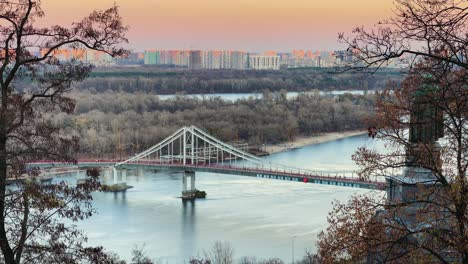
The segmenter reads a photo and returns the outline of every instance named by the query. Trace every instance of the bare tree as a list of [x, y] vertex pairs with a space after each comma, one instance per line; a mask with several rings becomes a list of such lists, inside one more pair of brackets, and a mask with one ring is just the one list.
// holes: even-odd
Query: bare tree
[[306, 251], [305, 254], [302, 259], [297, 262], [300, 264], [318, 264], [322, 263], [320, 257], [316, 254], [311, 253], [310, 251]]
[[348, 45], [348, 51], [352, 52], [355, 59], [350, 66], [355, 69], [374, 71], [394, 59], [404, 59], [411, 64], [422, 58], [430, 58], [434, 60], [448, 63], [464, 68], [468, 68], [468, 44], [467, 40], [468, 4], [466, 0], [395, 0], [394, 17], [379, 22], [377, 27], [370, 29], [362, 27], [357, 27], [353, 30], [354, 36], [350, 38], [343, 33], [339, 33], [339, 39]]
[[144, 249], [145, 245], [144, 243], [141, 247], [139, 247], [136, 245], [132, 250], [132, 264], [152, 264], [154, 263], [147, 255]]
[[[383, 93], [378, 101], [375, 115], [369, 117], [370, 135], [386, 142], [386, 153], [366, 148], [360, 148], [353, 157], [360, 167], [362, 177], [387, 176], [387, 196], [355, 196], [346, 204], [336, 203], [328, 219], [330, 225], [325, 233], [321, 233], [318, 244], [320, 256], [326, 264], [338, 261], [352, 263], [366, 261], [373, 263], [468, 263], [468, 219], [467, 206], [468, 190], [466, 175], [468, 164], [468, 127], [466, 123], [468, 115], [468, 93], [467, 36], [468, 1], [398, 0], [394, 18], [385, 22], [390, 27], [382, 27], [372, 31], [357, 29], [355, 38], [347, 41], [356, 54], [358, 70], [367, 69], [375, 70], [387, 60], [409, 54], [416, 55], [402, 86], [395, 86]], [[402, 171], [393, 175], [391, 171]]]
[[271, 258], [264, 260], [258, 262], [261, 264], [284, 264], [284, 263], [281, 259], [277, 258]]
[[206, 259], [200, 259], [192, 258], [189, 260], [189, 264], [211, 264], [211, 261]]
[[232, 246], [227, 242], [224, 242], [216, 241], [213, 247], [210, 251], [206, 252], [204, 252], [205, 258], [214, 264], [233, 264], [234, 262], [234, 255]]
[[7, 179], [18, 177], [27, 172], [34, 179], [34, 171], [25, 171], [25, 164], [31, 160], [50, 159], [71, 163], [78, 146], [78, 139], [70, 135], [65, 135], [49, 121], [54, 114], [62, 112], [71, 113], [74, 108], [74, 101], [66, 96], [66, 92], [70, 90], [72, 83], [83, 80], [91, 70], [91, 66], [74, 59], [64, 62], [59, 60], [54, 56], [63, 48], [96, 50], [114, 56], [122, 55], [127, 52], [118, 45], [126, 40], [124, 34], [127, 28], [123, 25], [116, 6], [104, 11], [95, 11], [81, 21], [74, 23], [68, 28], [58, 25], [47, 27], [37, 27], [34, 23], [45, 15], [41, 8], [41, 0], [12, 0], [0, 2], [0, 90], [1, 94], [0, 109], [0, 246], [4, 262], [10, 264], [17, 263], [75, 263], [88, 261], [95, 263], [112, 263], [112, 258], [106, 255], [101, 248], [88, 248], [84, 246], [85, 237], [72, 226], [63, 224], [62, 219], [76, 221], [88, 217], [93, 213], [90, 192], [99, 188], [97, 171], [90, 172], [85, 183], [72, 187], [63, 182], [57, 184], [43, 185], [33, 180], [14, 188], [7, 188]]
[[256, 258], [257, 257], [251, 256], [244, 256], [240, 258], [238, 262], [240, 264], [256, 264], [258, 262]]

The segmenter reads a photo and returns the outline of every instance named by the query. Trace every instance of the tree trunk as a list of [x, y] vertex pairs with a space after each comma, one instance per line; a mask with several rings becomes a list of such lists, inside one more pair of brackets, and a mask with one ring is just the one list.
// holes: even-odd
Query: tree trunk
[[7, 93], [7, 88], [2, 84], [0, 87], [1, 92], [0, 127], [0, 247], [3, 254], [4, 260], [6, 264], [16, 264], [15, 262], [13, 250], [12, 250], [8, 241], [5, 223], [5, 201], [6, 189], [7, 167], [7, 127], [6, 114], [8, 110]]
[[6, 144], [5, 127], [4, 122], [0, 121], [4, 124], [0, 124], [0, 247], [4, 256], [4, 260], [6, 264], [15, 264], [14, 254], [8, 242], [5, 225], [5, 217], [4, 219], [5, 211], [5, 205], [6, 183], [7, 171], [6, 148]]

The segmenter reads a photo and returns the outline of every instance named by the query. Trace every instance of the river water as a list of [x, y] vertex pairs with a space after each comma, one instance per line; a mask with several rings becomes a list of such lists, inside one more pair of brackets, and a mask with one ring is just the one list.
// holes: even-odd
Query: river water
[[[223, 100], [230, 101], [234, 101], [243, 99], [256, 98], [262, 98], [264, 94], [260, 93], [213, 93], [211, 94], [186, 94], [185, 96], [201, 99], [206, 98], [215, 98], [219, 97]], [[364, 90], [333, 90], [331, 91], [319, 91], [319, 95], [340, 95], [348, 93], [355, 95], [362, 95], [367, 92]], [[169, 94], [165, 95], [159, 95], [160, 100], [165, 100], [173, 98], [177, 96], [176, 94]], [[296, 97], [301, 93], [298, 92], [287, 92], [286, 96], [288, 99], [292, 99]], [[372, 93], [375, 91], [371, 90], [367, 93]], [[308, 93], [315, 93], [313, 92], [305, 92]]]
[[[303, 256], [306, 250], [316, 251], [317, 234], [327, 226], [327, 214], [332, 208], [332, 200], [346, 201], [354, 193], [366, 193], [372, 191], [347, 187], [320, 185], [208, 173], [197, 173], [196, 188], [208, 192], [207, 199], [184, 203], [178, 197], [182, 187], [181, 173], [159, 173], [147, 171], [142, 175], [128, 170], [127, 183], [135, 187], [124, 193], [94, 193], [94, 204], [99, 214], [78, 224], [87, 233], [91, 244], [100, 245], [119, 254], [123, 258], [129, 260], [131, 256], [131, 249], [136, 245], [144, 247], [149, 256], [164, 263], [186, 263], [191, 256], [202, 257], [205, 250], [211, 249], [215, 241], [226, 241], [232, 246], [236, 259], [245, 256], [255, 256], [259, 259], [270, 257], [279, 257], [287, 263], [291, 262], [293, 248], [296, 260]], [[309, 169], [350, 170], [357, 168], [351, 159], [352, 153], [360, 146], [371, 144], [380, 149], [384, 147], [378, 142], [372, 142], [365, 136], [355, 136], [275, 154], [264, 158], [269, 160], [291, 166]], [[374, 191], [373, 195], [380, 194]]]

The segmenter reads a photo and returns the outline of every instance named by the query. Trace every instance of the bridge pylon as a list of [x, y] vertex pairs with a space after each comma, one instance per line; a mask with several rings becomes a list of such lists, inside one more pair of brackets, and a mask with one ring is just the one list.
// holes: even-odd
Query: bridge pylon
[[213, 164], [220, 165], [230, 165], [237, 161], [249, 162], [255, 166], [261, 166], [265, 162], [253, 155], [237, 148], [214, 137], [202, 130], [194, 126], [189, 126], [180, 129], [157, 144], [142, 152], [124, 161], [115, 164], [115, 167], [121, 167], [127, 164], [178, 164], [184, 166], [195, 165], [209, 165]]

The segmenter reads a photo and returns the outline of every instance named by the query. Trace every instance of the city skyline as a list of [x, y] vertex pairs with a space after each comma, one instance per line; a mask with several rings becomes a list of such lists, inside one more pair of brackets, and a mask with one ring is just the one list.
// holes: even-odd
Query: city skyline
[[[142, 51], [155, 47], [163, 49], [234, 49], [261, 52], [267, 50], [275, 50], [279, 52], [286, 52], [295, 49], [334, 50], [344, 48], [337, 40], [338, 32], [350, 32], [354, 26], [370, 26], [391, 15], [392, 2], [388, 0], [377, 1], [367, 0], [348, 1], [344, 0], [332, 0], [325, 2], [298, 0], [283, 1], [275, 0], [260, 0], [256, 1], [240, 0], [236, 1], [202, 0], [197, 2], [182, 0], [119, 0], [115, 2], [119, 7], [125, 24], [129, 25], [130, 29], [128, 33], [129, 47], [135, 51]], [[109, 8], [115, 1], [109, 0], [96, 1], [90, 0], [83, 0], [79, 2], [52, 0], [43, 2], [43, 9], [46, 13], [46, 18], [40, 21], [43, 25], [62, 24], [69, 24], [80, 19], [96, 9]], [[67, 10], [73, 10], [72, 15]]]

